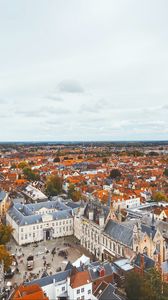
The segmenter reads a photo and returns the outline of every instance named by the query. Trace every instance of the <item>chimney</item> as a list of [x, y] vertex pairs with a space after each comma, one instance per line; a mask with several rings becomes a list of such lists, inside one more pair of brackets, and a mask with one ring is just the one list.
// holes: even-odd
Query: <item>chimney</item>
[[89, 220], [93, 221], [93, 216], [94, 214], [92, 209], [90, 210], [89, 211]]
[[100, 214], [99, 217], [99, 226], [102, 227], [104, 226], [105, 222], [104, 214]]
[[98, 271], [100, 277], [104, 277], [105, 275], [105, 271], [104, 267], [100, 267], [99, 266]]

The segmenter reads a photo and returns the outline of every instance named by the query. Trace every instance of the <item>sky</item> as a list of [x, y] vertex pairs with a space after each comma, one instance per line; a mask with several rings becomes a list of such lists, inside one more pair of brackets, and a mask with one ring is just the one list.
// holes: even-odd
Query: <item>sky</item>
[[0, 141], [95, 141], [140, 140], [168, 140], [168, 20], [167, 16], [168, 6], [167, 0], [57, 0], [0, 0], [0, 118], [1, 122]]

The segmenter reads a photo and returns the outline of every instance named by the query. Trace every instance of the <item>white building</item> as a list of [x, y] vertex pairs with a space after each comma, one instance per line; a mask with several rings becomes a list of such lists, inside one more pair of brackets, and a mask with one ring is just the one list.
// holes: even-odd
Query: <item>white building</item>
[[46, 202], [47, 196], [34, 186], [30, 184], [21, 192], [26, 196], [29, 197], [33, 202], [42, 201], [44, 201], [45, 200]]
[[14, 238], [19, 245], [30, 243], [43, 240], [73, 235], [73, 227], [74, 229], [73, 220], [73, 209], [59, 200], [55, 201], [42, 202], [34, 204], [22, 204], [18, 203], [14, 204], [9, 210], [6, 216], [6, 222], [14, 228], [13, 235]]

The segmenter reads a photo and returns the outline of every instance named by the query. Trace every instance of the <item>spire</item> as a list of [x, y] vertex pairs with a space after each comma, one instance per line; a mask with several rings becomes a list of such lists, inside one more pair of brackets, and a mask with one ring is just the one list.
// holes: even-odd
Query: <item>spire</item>
[[110, 189], [109, 191], [108, 196], [108, 207], [111, 208], [111, 206], [112, 200], [111, 202], [112, 198], [112, 194]]
[[152, 220], [151, 227], [153, 231], [155, 228], [155, 223], [154, 210], [152, 213]]

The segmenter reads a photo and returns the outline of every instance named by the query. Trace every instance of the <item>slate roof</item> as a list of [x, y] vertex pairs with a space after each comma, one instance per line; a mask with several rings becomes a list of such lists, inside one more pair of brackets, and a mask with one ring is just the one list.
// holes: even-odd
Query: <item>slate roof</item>
[[42, 219], [43, 214], [36, 214], [36, 210], [37, 211], [43, 207], [50, 209], [55, 209], [57, 210], [51, 213], [53, 220], [57, 220], [64, 219], [72, 217], [72, 209], [71, 209], [67, 206], [59, 201], [48, 201], [46, 202], [42, 202], [34, 204], [26, 204], [26, 205], [18, 203], [13, 204], [13, 206], [9, 209], [8, 213], [11, 217], [18, 225], [23, 226], [21, 225], [35, 224], [43, 222]]
[[[148, 257], [147, 255], [143, 254], [144, 260], [144, 267], [145, 271], [147, 269], [153, 268], [155, 265], [155, 261]], [[140, 267], [141, 263], [141, 255], [143, 255], [139, 253], [135, 259], [134, 264], [136, 266]]]
[[5, 199], [6, 193], [7, 192], [1, 191], [0, 191], [0, 202], [3, 201], [4, 197]]
[[156, 233], [156, 231], [157, 231], [155, 227], [146, 225], [145, 224], [141, 224], [141, 230], [144, 234], [145, 232], [149, 237], [153, 237], [151, 238], [153, 239]]
[[98, 299], [101, 300], [122, 300], [122, 298], [115, 294], [115, 287], [110, 283], [104, 290]]
[[108, 276], [112, 274], [113, 274], [113, 270], [111, 264], [108, 262], [102, 263], [102, 264], [98, 262], [94, 263], [92, 263], [88, 265], [88, 270], [92, 281], [94, 281], [101, 277], [100, 276], [98, 270], [101, 267], [103, 267], [105, 271], [105, 275], [103, 276]]
[[104, 233], [110, 237], [111, 239], [119, 242], [126, 246], [127, 246], [132, 248], [133, 242], [133, 229], [131, 225], [131, 228], [122, 224], [116, 222], [112, 220], [109, 220], [106, 226], [105, 225]]
[[45, 277], [31, 281], [32, 282], [25, 283], [25, 285], [28, 285], [37, 284], [42, 287], [45, 286], [52, 284], [54, 280], [57, 284], [58, 283], [67, 279], [67, 278], [70, 274], [70, 270], [66, 270], [68, 271], [60, 272], [59, 272], [53, 275]]
[[104, 215], [106, 221], [108, 215], [109, 215], [110, 208], [106, 206], [104, 206], [98, 201], [92, 201], [92, 202], [87, 204], [84, 212], [84, 216], [87, 218], [89, 218], [89, 211], [92, 210], [93, 212], [93, 221], [96, 223], [98, 223], [99, 217], [99, 215]]

